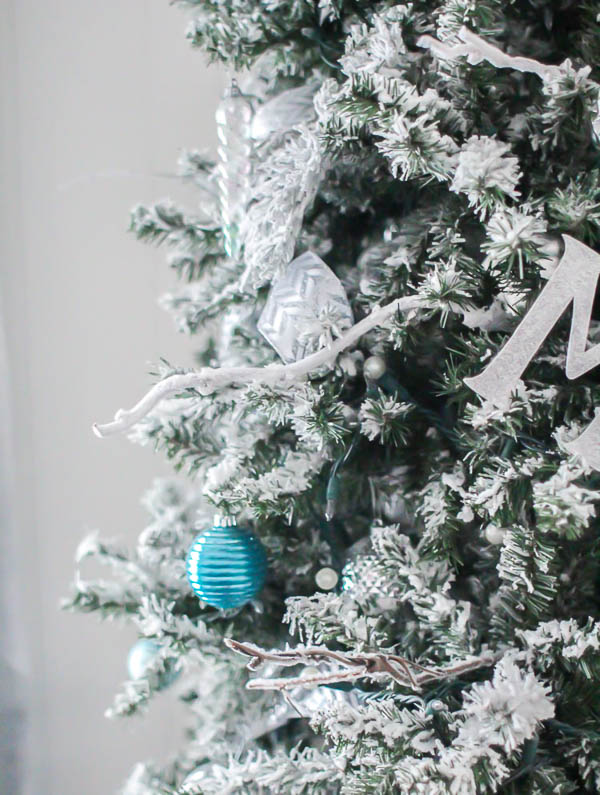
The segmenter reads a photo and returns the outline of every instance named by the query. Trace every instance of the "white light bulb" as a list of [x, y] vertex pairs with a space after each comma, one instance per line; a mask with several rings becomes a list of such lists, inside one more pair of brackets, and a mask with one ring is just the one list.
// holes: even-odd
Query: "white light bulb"
[[315, 580], [318, 587], [323, 590], [332, 590], [336, 585], [339, 578], [337, 572], [333, 569], [329, 567], [324, 567], [318, 571], [315, 577]]
[[485, 530], [485, 536], [488, 542], [493, 545], [499, 545], [503, 543], [503, 540], [506, 533], [507, 532], [505, 528], [502, 528], [492, 524], [489, 524]]
[[364, 363], [363, 370], [365, 377], [375, 381], [381, 378], [385, 374], [387, 367], [384, 359], [379, 356], [376, 355], [368, 357]]

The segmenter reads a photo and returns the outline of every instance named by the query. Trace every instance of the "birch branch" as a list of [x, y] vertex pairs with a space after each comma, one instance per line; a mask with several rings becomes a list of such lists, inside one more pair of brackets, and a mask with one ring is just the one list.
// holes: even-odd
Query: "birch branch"
[[417, 40], [417, 45], [431, 50], [436, 57], [443, 60], [455, 60], [460, 57], [466, 57], [469, 64], [476, 65], [483, 61], [485, 61], [498, 68], [509, 68], [524, 72], [537, 74], [543, 81], [561, 73], [561, 67], [552, 65], [545, 65], [536, 60], [520, 56], [511, 56], [499, 49], [465, 27], [461, 27], [458, 36], [464, 44], [449, 45], [427, 35], [422, 36]]
[[229, 367], [217, 368], [205, 367], [193, 372], [169, 376], [152, 387], [140, 401], [130, 409], [118, 409], [112, 422], [93, 425], [93, 431], [99, 438], [125, 431], [140, 422], [155, 406], [168, 397], [193, 389], [205, 395], [235, 384], [261, 383], [266, 385], [287, 384], [300, 380], [323, 366], [332, 364], [340, 353], [354, 345], [362, 336], [374, 328], [382, 325], [397, 313], [406, 313], [412, 310], [433, 308], [417, 296], [410, 296], [397, 299], [386, 305], [373, 310], [369, 315], [354, 325], [329, 346], [291, 364], [273, 364], [263, 367]]
[[370, 653], [346, 653], [334, 651], [322, 646], [291, 649], [283, 651], [267, 651], [251, 643], [245, 643], [225, 638], [226, 647], [250, 659], [246, 667], [253, 672], [264, 663], [269, 662], [285, 667], [301, 664], [312, 665], [324, 662], [336, 662], [340, 666], [336, 669], [315, 674], [284, 678], [276, 677], [251, 679], [245, 686], [249, 689], [288, 691], [297, 687], [307, 687], [343, 682], [352, 682], [361, 678], [376, 680], [392, 679], [405, 687], [418, 691], [425, 685], [442, 679], [460, 675], [475, 669], [493, 664], [496, 658], [489, 653], [442, 668], [428, 668], [398, 655], [380, 652]]

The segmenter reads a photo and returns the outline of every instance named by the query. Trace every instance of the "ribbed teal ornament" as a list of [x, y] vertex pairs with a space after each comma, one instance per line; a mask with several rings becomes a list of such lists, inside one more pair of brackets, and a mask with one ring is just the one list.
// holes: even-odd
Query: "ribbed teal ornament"
[[214, 525], [197, 536], [189, 550], [186, 563], [186, 569], [189, 582], [196, 595], [202, 600], [215, 607], [223, 609], [239, 607], [253, 598], [261, 589], [265, 580], [267, 568], [266, 554], [263, 545], [250, 529], [237, 526], [231, 518], [215, 517]]

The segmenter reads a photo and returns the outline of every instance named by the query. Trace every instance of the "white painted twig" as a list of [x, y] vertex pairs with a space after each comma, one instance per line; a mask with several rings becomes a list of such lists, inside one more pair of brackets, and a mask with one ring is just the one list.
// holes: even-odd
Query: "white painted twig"
[[[293, 690], [299, 687], [310, 688], [317, 686], [351, 682], [357, 679], [369, 676], [369, 672], [364, 668], [336, 670], [325, 673], [313, 674], [309, 676], [304, 676], [281, 678], [256, 678], [247, 680], [246, 688], [250, 690], [276, 690], [284, 693], [289, 690]], [[371, 679], [382, 679], [385, 675], [373, 673]]]
[[457, 33], [463, 44], [449, 45], [426, 34], [418, 39], [417, 45], [431, 50], [436, 57], [443, 60], [454, 60], [460, 57], [467, 57], [468, 64], [477, 65], [483, 60], [498, 68], [508, 68], [536, 74], [543, 80], [559, 74], [561, 70], [559, 66], [543, 64], [536, 60], [520, 56], [512, 56], [505, 53], [465, 27]]
[[116, 413], [114, 421], [103, 424], [93, 424], [93, 430], [97, 436], [102, 437], [122, 432], [134, 426], [165, 398], [192, 389], [207, 394], [234, 384], [258, 383], [267, 385], [284, 384], [300, 380], [325, 365], [333, 363], [339, 354], [353, 345], [365, 334], [372, 329], [382, 325], [397, 313], [405, 313], [419, 308], [423, 309], [432, 308], [416, 295], [400, 298], [382, 307], [376, 309], [349, 329], [329, 346], [298, 361], [288, 364], [274, 364], [263, 367], [230, 367], [216, 368], [204, 367], [197, 371], [169, 376], [151, 388], [141, 400], [129, 410], [121, 409]]
[[334, 662], [340, 664], [337, 669], [295, 677], [283, 677], [256, 678], [248, 681], [246, 688], [251, 689], [288, 691], [295, 688], [344, 682], [350, 683], [362, 678], [368, 678], [375, 681], [391, 679], [415, 691], [420, 691], [424, 685], [443, 679], [453, 677], [484, 666], [492, 665], [496, 659], [492, 654], [484, 654], [444, 668], [427, 668], [401, 656], [385, 652], [366, 652], [358, 653], [333, 651], [324, 646], [300, 647], [293, 649], [267, 651], [249, 641], [244, 643], [231, 639], [224, 639], [226, 646], [239, 654], [250, 658], [246, 667], [253, 672], [267, 661], [285, 667], [301, 664], [308, 665], [324, 662]]

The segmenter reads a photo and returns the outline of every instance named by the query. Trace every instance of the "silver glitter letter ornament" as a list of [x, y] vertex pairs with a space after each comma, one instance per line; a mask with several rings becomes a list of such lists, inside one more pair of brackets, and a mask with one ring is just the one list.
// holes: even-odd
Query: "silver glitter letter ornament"
[[265, 306], [258, 323], [258, 329], [286, 363], [294, 362], [330, 344], [333, 337], [353, 325], [353, 315], [344, 289], [340, 281], [321, 258], [309, 251], [293, 260], [281, 276], [274, 281]]
[[[465, 379], [465, 383], [478, 394], [503, 410], [508, 407], [511, 395], [518, 386], [523, 372], [565, 311], [572, 305], [572, 316], [565, 371], [568, 379], [576, 379], [600, 363], [600, 343], [586, 350], [590, 320], [600, 271], [600, 255], [582, 243], [567, 235], [563, 235], [565, 247], [561, 260], [544, 288], [506, 344], [480, 375]], [[581, 435], [567, 446], [570, 452], [579, 454], [590, 467], [600, 471], [600, 415], [597, 415]]]

